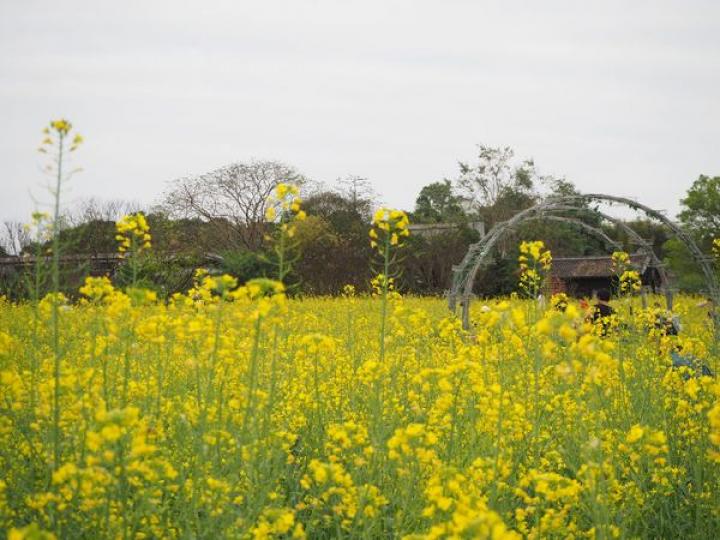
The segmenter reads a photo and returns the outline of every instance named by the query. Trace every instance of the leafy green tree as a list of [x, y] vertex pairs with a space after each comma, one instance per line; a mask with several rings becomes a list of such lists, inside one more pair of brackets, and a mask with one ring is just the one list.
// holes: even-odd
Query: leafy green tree
[[[198, 218], [188, 218], [172, 219], [164, 213], [156, 210], [152, 213], [148, 214], [147, 219], [153, 235], [153, 250], [158, 253], [193, 253], [199, 255], [210, 253], [223, 253], [234, 250], [225, 248], [228, 244], [227, 236], [232, 235], [231, 227], [223, 228], [217, 223], [211, 224]], [[240, 247], [237, 251], [244, 251]], [[221, 233], [226, 233], [224, 237]]]
[[710, 177], [701, 174], [690, 188], [685, 198], [681, 200], [682, 210], [678, 216], [682, 224], [691, 230], [700, 238], [704, 240], [720, 237], [720, 176]]
[[705, 288], [705, 278], [701, 271], [698, 267], [688, 249], [683, 242], [675, 238], [670, 238], [663, 246], [664, 260], [672, 272], [675, 286], [681, 291], [699, 293]]
[[488, 298], [508, 295], [514, 291], [517, 287], [518, 274], [517, 270], [517, 255], [519, 250], [516, 248], [504, 256], [498, 252], [494, 253], [487, 266], [480, 269], [473, 285], [473, 291], [477, 296]]
[[113, 280], [115, 286], [121, 288], [133, 286], [154, 291], [162, 298], [167, 298], [173, 294], [186, 291], [192, 286], [194, 268], [204, 265], [204, 261], [191, 254], [164, 255], [149, 251], [138, 254], [135, 269], [126, 260], [114, 271]]
[[[652, 246], [653, 250], [658, 257], [664, 256], [664, 245], [670, 238], [670, 234], [667, 228], [663, 225], [657, 222], [646, 219], [640, 219], [636, 220], [628, 221], [625, 223]], [[605, 227], [605, 232], [612, 238], [623, 244], [625, 251], [631, 253], [638, 250], [639, 246], [630, 238], [625, 230], [617, 225], [615, 224]]]
[[117, 249], [118, 242], [115, 238], [116, 232], [114, 221], [98, 220], [94, 220], [78, 224], [74, 226], [66, 228], [60, 231], [60, 238], [61, 242], [65, 247], [64, 252], [70, 254], [99, 254], [114, 253]]
[[456, 186], [470, 209], [484, 220], [488, 226], [507, 219], [520, 210], [533, 204], [536, 196], [535, 192], [536, 182], [539, 178], [533, 160], [527, 159], [518, 163], [514, 158], [514, 151], [509, 147], [492, 147], [480, 144], [476, 163], [472, 164], [465, 162], [459, 162], [460, 174], [456, 181]]
[[550, 193], [546, 196], [550, 197], [559, 196], [571, 196], [580, 194], [573, 182], [566, 179], [549, 175], [541, 178], [541, 182], [546, 190]]
[[452, 277], [452, 267], [463, 258], [470, 244], [479, 240], [479, 234], [474, 229], [461, 225], [456, 228], [429, 235], [412, 234], [406, 241], [403, 257], [400, 263], [402, 270], [402, 283], [405, 290], [418, 294], [438, 294], [450, 288]]
[[[681, 201], [682, 210], [678, 216], [681, 223], [693, 237], [701, 249], [709, 253], [714, 238], [720, 237], [720, 176], [711, 177], [701, 174], [688, 190], [686, 195]], [[663, 243], [663, 254], [666, 262], [675, 276], [677, 285], [682, 291], [699, 292], [705, 287], [703, 275], [695, 263], [687, 247], [677, 239], [672, 238]]]
[[438, 181], [427, 185], [422, 188], [416, 200], [414, 212], [412, 214], [412, 221], [422, 223], [458, 222], [467, 219], [462, 207], [462, 200], [454, 191], [452, 184], [449, 180]]
[[371, 252], [368, 237], [370, 215], [373, 204], [371, 200], [366, 198], [367, 192], [360, 190], [361, 184], [355, 182], [354, 189], [343, 192], [325, 191], [314, 194], [304, 200], [302, 206], [309, 218], [298, 225], [297, 234], [303, 256], [296, 264], [293, 278], [298, 281], [302, 290], [316, 294], [330, 294], [340, 292], [345, 284], [352, 284], [359, 290], [366, 289], [371, 276], [370, 269], [367, 262], [371, 256]]
[[254, 252], [246, 250], [239, 250], [235, 251], [226, 251], [222, 253], [222, 259], [220, 265], [220, 271], [232, 275], [237, 278], [240, 283], [244, 283], [254, 278], [261, 277], [266, 277], [272, 275], [273, 268], [261, 252]]
[[342, 235], [362, 235], [364, 240], [367, 233], [372, 207], [372, 200], [358, 197], [356, 193], [345, 194], [333, 191], [322, 191], [306, 198], [301, 205], [307, 214], [321, 217], [331, 225], [334, 231]]

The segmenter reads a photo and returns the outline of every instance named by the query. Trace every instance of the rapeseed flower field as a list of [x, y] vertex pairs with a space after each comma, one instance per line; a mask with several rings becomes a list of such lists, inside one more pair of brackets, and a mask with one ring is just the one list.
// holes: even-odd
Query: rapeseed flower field
[[[680, 343], [683, 353], [717, 371], [716, 346], [708, 319], [692, 297], [681, 298], [677, 307], [684, 324], [681, 338], [664, 336], [652, 323], [653, 314], [629, 303], [618, 306], [618, 329], [602, 339], [574, 302], [564, 299], [562, 310], [530, 300], [504, 299], [476, 305], [473, 331], [465, 332], [440, 299], [388, 297], [384, 359], [380, 362], [380, 297], [286, 299], [281, 283], [259, 279], [238, 287], [231, 277], [199, 276], [196, 287], [164, 304], [145, 291], [118, 292], [106, 278], [89, 278], [79, 303], [51, 296], [36, 304], [0, 302], [0, 471], [0, 527], [12, 538], [72, 538], [257, 538], [388, 537], [433, 538], [655, 537], [716, 536], [720, 531], [720, 412], [717, 382], [689, 366], [672, 369], [671, 351]], [[52, 304], [58, 305], [60, 334], [59, 437], [54, 451]]]
[[[679, 337], [668, 331], [669, 315], [654, 305], [644, 309], [635, 295], [640, 277], [621, 266], [627, 258], [615, 253], [621, 294], [610, 317], [593, 322], [587, 307], [561, 294], [544, 301], [540, 290], [553, 258], [540, 241], [521, 245], [519, 296], [474, 303], [468, 331], [440, 298], [403, 297], [396, 288], [397, 254], [409, 232], [405, 213], [381, 208], [375, 215], [369, 241], [381, 262], [371, 295], [358, 296], [350, 286], [338, 298], [289, 297], [282, 280], [291, 269], [295, 221], [305, 219], [297, 189], [282, 184], [273, 196], [278, 208], [266, 217], [277, 224], [274, 238], [278, 280], [259, 278], [240, 285], [233, 276], [197, 271], [193, 288], [166, 301], [135, 285], [119, 291], [107, 277], [89, 277], [73, 301], [56, 291], [35, 302], [0, 302], [0, 530], [12, 539], [75, 538], [481, 538], [716, 538], [720, 536], [720, 387], [716, 381], [718, 350], [711, 319], [695, 297], [678, 297], [674, 311], [683, 323]], [[119, 221], [117, 241], [136, 278], [136, 256], [152, 247], [147, 221], [139, 214]]]

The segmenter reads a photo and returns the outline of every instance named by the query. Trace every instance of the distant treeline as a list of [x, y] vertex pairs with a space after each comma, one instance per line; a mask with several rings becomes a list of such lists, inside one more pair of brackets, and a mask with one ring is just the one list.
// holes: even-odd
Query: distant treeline
[[[153, 249], [144, 253], [138, 263], [141, 283], [165, 296], [189, 288], [194, 268], [203, 267], [233, 275], [242, 280], [272, 274], [274, 266], [266, 239], [275, 225], [265, 218], [268, 196], [279, 182], [298, 184], [305, 195], [301, 205], [308, 218], [297, 224], [292, 271], [286, 280], [293, 294], [338, 294], [347, 283], [362, 291], [368, 290], [369, 282], [378, 270], [365, 262], [374, 256], [367, 239], [373, 211], [380, 205], [367, 180], [350, 176], [330, 188], [318, 186], [289, 166], [278, 162], [237, 163], [202, 175], [173, 181], [163, 199], [163, 203], [145, 211], [153, 239]], [[474, 223], [484, 222], [486, 229], [549, 196], [578, 193], [571, 182], [538, 173], [532, 160], [515, 162], [512, 149], [481, 147], [475, 164], [460, 163], [458, 177], [434, 182], [422, 188], [409, 215], [413, 224], [444, 223], [452, 226], [414, 233], [402, 251], [398, 287], [413, 294], [442, 294], [450, 285], [453, 265], [461, 260], [470, 244], [480, 239]], [[502, 242], [489, 268], [476, 280], [476, 294], [489, 296], [510, 293], [516, 285], [517, 247], [520, 240], [542, 239], [556, 257], [605, 254], [612, 249], [572, 224], [540, 221], [522, 226]], [[137, 204], [88, 200], [67, 215], [60, 236], [63, 255], [88, 255], [85, 264], [76, 259], [64, 265], [66, 291], [75, 290], [85, 275], [96, 272], [89, 257], [117, 252], [115, 223], [122, 215], [142, 209]], [[720, 229], [720, 177], [701, 176], [687, 193], [679, 219], [708, 253]], [[680, 290], [700, 291], [704, 283], [680, 243], [669, 237], [665, 228], [653, 222], [643, 220], [626, 222], [652, 245], [658, 256], [666, 261]], [[0, 243], [0, 256], [36, 255], [42, 261], [51, 243], [41, 215], [30, 227], [6, 221]], [[15, 299], [40, 295], [49, 288], [48, 271], [40, 265], [0, 265], [0, 293]], [[637, 250], [621, 227], [596, 217], [582, 218], [620, 243], [630, 252]], [[127, 266], [119, 262], [104, 269], [120, 287], [128, 282]]]

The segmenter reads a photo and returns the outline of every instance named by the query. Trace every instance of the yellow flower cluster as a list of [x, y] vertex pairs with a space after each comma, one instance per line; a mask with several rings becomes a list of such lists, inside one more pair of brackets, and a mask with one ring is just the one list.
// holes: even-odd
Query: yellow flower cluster
[[476, 478], [462, 474], [453, 468], [442, 468], [429, 477], [425, 491], [426, 505], [422, 512], [423, 517], [437, 521], [426, 533], [405, 536], [406, 540], [422, 540], [453, 538], [479, 538], [497, 540], [519, 540], [523, 537], [517, 532], [510, 530], [497, 513], [489, 509], [484, 497], [477, 490]]
[[370, 284], [374, 295], [378, 296], [382, 294], [385, 289], [389, 292], [395, 291], [395, 278], [386, 276], [381, 273], [375, 277], [371, 280]]
[[567, 308], [569, 303], [569, 299], [566, 293], [557, 293], [551, 296], [550, 305], [555, 309], [559, 311], [563, 311], [564, 312]]
[[717, 239], [713, 239], [712, 246], [712, 250], [713, 254], [716, 258], [720, 258], [720, 238], [715, 238]]
[[428, 463], [433, 461], [437, 457], [433, 448], [437, 443], [438, 439], [437, 435], [427, 430], [423, 424], [417, 423], [412, 423], [403, 428], [398, 428], [389, 440], [387, 444], [389, 449], [388, 456], [391, 460], [397, 460], [411, 456], [418, 459], [421, 462]]
[[640, 275], [637, 271], [631, 270], [626, 270], [619, 276], [620, 290], [621, 294], [628, 294], [638, 292], [642, 289], [642, 283]]
[[550, 251], [545, 248], [544, 242], [540, 241], [535, 241], [529, 242], [525, 241], [520, 244], [520, 254], [518, 258], [520, 269], [520, 289], [527, 295], [532, 298], [536, 297], [539, 292], [547, 274], [550, 270], [552, 263], [552, 256]]
[[[515, 493], [523, 502], [525, 506], [515, 511], [515, 516], [518, 521], [518, 530], [529, 536], [547, 536], [568, 537], [577, 536], [580, 530], [572, 511], [580, 501], [582, 494], [582, 484], [578, 481], [554, 472], [548, 472], [534, 469], [530, 469], [521, 479]], [[530, 525], [533, 521], [537, 521], [534, 525]]]
[[372, 222], [372, 226], [369, 233], [371, 247], [379, 249], [381, 253], [385, 253], [389, 246], [401, 246], [405, 238], [409, 237], [409, 220], [405, 212], [398, 210], [385, 208], [381, 208], [375, 212]]
[[50, 122], [50, 127], [58, 133], [58, 134], [65, 135], [71, 130], [72, 124], [66, 120], [61, 119]]
[[615, 275], [620, 276], [627, 268], [630, 264], [630, 257], [628, 253], [623, 251], [617, 251], [612, 253], [611, 260], [611, 270]]
[[39, 528], [37, 524], [33, 523], [22, 528], [11, 528], [7, 536], [8, 540], [55, 540], [57, 537], [53, 534]]
[[269, 508], [264, 510], [258, 524], [252, 530], [252, 536], [254, 540], [268, 540], [274, 538], [280, 538], [305, 539], [306, 537], [302, 523], [296, 523], [295, 515], [292, 509], [286, 508]]
[[611, 270], [618, 280], [618, 290], [621, 295], [626, 295], [638, 292], [642, 289], [642, 281], [639, 273], [632, 269], [630, 256], [625, 252], [621, 251], [617, 251], [612, 254], [611, 261]]
[[375, 485], [367, 484], [357, 486], [352, 477], [341, 463], [325, 463], [313, 458], [308, 465], [308, 473], [300, 480], [300, 485], [306, 492], [303, 502], [298, 505], [299, 511], [312, 513], [311, 524], [320, 529], [327, 527], [331, 530], [338, 526], [345, 531], [350, 530], [356, 523], [370, 520], [378, 515], [381, 508], [389, 502]]
[[125, 253], [129, 251], [133, 253], [138, 253], [144, 250], [151, 248], [151, 238], [149, 226], [144, 214], [140, 213], [125, 216], [116, 223], [116, 230], [117, 232], [116, 239], [119, 243], [118, 252]]
[[[720, 464], [720, 399], [713, 407], [708, 414], [710, 425], [710, 433], [709, 438], [714, 447], [709, 452], [710, 457], [716, 462]], [[719, 390], [718, 394], [720, 394]]]
[[265, 217], [268, 222], [274, 222], [278, 217], [278, 209], [281, 213], [280, 218], [280, 229], [290, 237], [294, 235], [295, 229], [292, 223], [294, 220], [301, 221], [305, 220], [307, 216], [304, 210], [301, 209], [302, 200], [299, 195], [299, 191], [296, 186], [283, 183], [277, 185], [273, 194], [269, 196], [267, 200], [268, 206], [265, 213]]
[[[72, 129], [72, 125], [69, 121], [62, 119], [56, 120], [50, 122], [49, 126], [43, 129], [43, 139], [39, 148], [38, 151], [42, 153], [47, 153], [50, 148], [56, 146], [58, 142], [52, 137], [57, 136], [60, 141], [64, 140], [70, 133]], [[76, 133], [71, 141], [69, 149], [72, 152], [76, 150], [84, 141], [84, 139], [81, 135]]]
[[79, 288], [79, 292], [91, 301], [100, 301], [112, 295], [115, 291], [115, 290], [109, 278], [105, 276], [99, 277], [93, 277], [91, 276], [86, 278], [84, 285]]
[[531, 242], [525, 241], [520, 244], [520, 253], [519, 262], [522, 264], [528, 264], [537, 263], [545, 270], [549, 270], [552, 262], [552, 257], [549, 251], [545, 247], [544, 242], [540, 241], [533, 241]]
[[344, 284], [342, 291], [342, 295], [347, 298], [354, 298], [356, 294], [356, 289], [354, 285], [350, 284], [346, 284], [345, 286]]

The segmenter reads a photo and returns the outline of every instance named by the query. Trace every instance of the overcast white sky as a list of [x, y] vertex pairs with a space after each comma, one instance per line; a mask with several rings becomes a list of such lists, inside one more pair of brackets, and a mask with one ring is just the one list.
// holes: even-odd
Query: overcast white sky
[[86, 170], [73, 179], [68, 200], [89, 196], [134, 199], [147, 204], [158, 199], [168, 180], [254, 157], [284, 160], [314, 179], [327, 182], [350, 173], [368, 177], [387, 204], [410, 209], [422, 185], [457, 173], [457, 159], [472, 160], [476, 144], [511, 145], [520, 157], [533, 157], [542, 172], [565, 176], [583, 189], [633, 197], [674, 214], [685, 191], [699, 174], [720, 175], [720, 3], [716, 1], [525, 1], [272, 1], [63, 1], [0, 0], [0, 219], [25, 219], [35, 206], [31, 196], [47, 201], [36, 147], [47, 120], [64, 115], [88, 139], [74, 160]]

